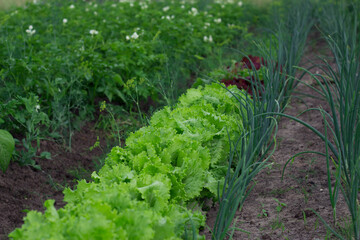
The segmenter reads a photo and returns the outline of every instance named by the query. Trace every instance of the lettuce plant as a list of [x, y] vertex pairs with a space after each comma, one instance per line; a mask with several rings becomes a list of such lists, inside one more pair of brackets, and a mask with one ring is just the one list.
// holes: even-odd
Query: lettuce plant
[[[243, 89], [247, 91], [251, 96], [253, 93], [253, 88], [262, 87], [264, 84], [263, 79], [264, 79], [263, 75], [266, 70], [266, 64], [263, 59], [257, 56], [248, 55], [248, 56], [243, 57], [241, 61], [233, 64], [233, 66], [227, 68], [228, 71], [225, 77], [220, 81], [227, 86], [232, 85], [236, 85], [239, 89]], [[257, 81], [254, 81], [254, 74], [251, 74], [251, 71], [257, 71], [256, 77], [257, 75], [260, 80], [260, 85], [256, 86], [252, 86]]]
[[93, 182], [80, 181], [74, 190], [68, 189], [64, 191], [64, 200], [68, 203], [64, 208], [57, 210], [53, 207], [54, 202], [50, 200], [45, 202], [46, 210], [44, 214], [34, 211], [29, 212], [22, 227], [12, 232], [9, 237], [13, 239], [41, 239], [45, 238], [62, 239], [148, 239], [173, 239], [186, 238], [189, 233], [196, 238], [198, 234], [198, 229], [205, 224], [205, 218], [197, 207], [191, 207], [195, 199], [202, 196], [216, 196], [217, 188], [219, 184], [223, 185], [224, 177], [228, 168], [227, 153], [230, 148], [230, 141], [243, 131], [242, 119], [240, 117], [241, 105], [234, 99], [233, 94], [246, 98], [246, 93], [234, 87], [227, 90], [218, 84], [214, 84], [192, 89], [179, 98], [179, 102], [172, 110], [169, 106], [154, 114], [150, 121], [150, 125], [142, 128], [128, 137], [124, 148], [118, 147], [113, 148], [101, 170], [92, 174]]

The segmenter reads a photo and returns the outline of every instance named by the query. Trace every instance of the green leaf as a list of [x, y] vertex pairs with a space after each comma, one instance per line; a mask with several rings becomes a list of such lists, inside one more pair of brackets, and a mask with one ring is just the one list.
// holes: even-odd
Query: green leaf
[[113, 78], [115, 82], [119, 84], [120, 86], [124, 86], [125, 84], [122, 78], [119, 74], [115, 74]]
[[195, 55], [193, 56], [200, 60], [204, 60], [205, 58], [201, 56], [197, 55]]
[[159, 211], [166, 208], [169, 198], [170, 200], [171, 181], [166, 175], [162, 174], [157, 174], [156, 176], [152, 176], [147, 174], [141, 174], [137, 180], [137, 189], [141, 194], [142, 198], [148, 203], [151, 208]]
[[3, 172], [5, 172], [10, 162], [15, 146], [15, 142], [12, 136], [8, 131], [4, 130], [0, 130], [0, 167]]
[[45, 151], [41, 153], [40, 156], [41, 158], [45, 158], [46, 159], [51, 160], [51, 154], [52, 153], [48, 152]]

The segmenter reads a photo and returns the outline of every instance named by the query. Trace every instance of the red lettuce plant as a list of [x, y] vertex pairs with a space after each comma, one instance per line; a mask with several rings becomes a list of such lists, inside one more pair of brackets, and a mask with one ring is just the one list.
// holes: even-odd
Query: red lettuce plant
[[[227, 68], [228, 74], [220, 81], [228, 87], [230, 85], [236, 85], [239, 89], [243, 89], [247, 91], [251, 95], [253, 95], [253, 89], [257, 89], [259, 87], [264, 87], [264, 80], [263, 73], [264, 68], [272, 67], [277, 70], [279, 66], [277, 62], [273, 63], [269, 63], [261, 57], [249, 55], [242, 58], [241, 62], [237, 62], [232, 66]], [[280, 72], [283, 72], [282, 66], [280, 66]], [[260, 88], [258, 92], [260, 96], [262, 91], [261, 92]], [[257, 77], [260, 81], [260, 85], [256, 79]]]
[[[252, 90], [253, 88], [252, 86], [254, 82], [254, 75], [250, 71], [256, 71], [260, 70], [263, 66], [267, 66], [263, 59], [257, 56], [248, 55], [247, 57], [243, 57], [241, 61], [234, 64], [234, 66], [226, 68], [230, 74], [220, 81], [228, 87], [230, 85], [236, 85], [239, 89], [243, 89], [247, 91], [251, 95], [253, 94]], [[263, 87], [264, 83], [262, 77], [262, 73], [261, 75], [259, 71], [260, 82]]]

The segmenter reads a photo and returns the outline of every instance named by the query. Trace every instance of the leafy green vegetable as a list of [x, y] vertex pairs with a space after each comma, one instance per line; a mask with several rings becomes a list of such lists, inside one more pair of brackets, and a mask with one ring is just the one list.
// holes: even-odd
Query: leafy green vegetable
[[[206, 193], [215, 198], [219, 181], [223, 186], [223, 179], [227, 169], [227, 152], [229, 148], [229, 139], [234, 139], [236, 134], [240, 134], [242, 130], [241, 119], [238, 118], [240, 107], [229, 92], [217, 83], [196, 89], [191, 89], [181, 97], [179, 102], [173, 110], [168, 107], [155, 113], [150, 121], [150, 125], [142, 128], [128, 137], [126, 141], [126, 148], [115, 147], [108, 156], [104, 167], [97, 173], [92, 174], [93, 182], [80, 181], [75, 190], [68, 189], [64, 191], [64, 201], [68, 202], [65, 207], [57, 211], [53, 208], [53, 201], [48, 201], [44, 204], [47, 209], [44, 215], [31, 211], [25, 219], [25, 223], [21, 229], [17, 229], [9, 235], [14, 239], [140, 239], [173, 239], [186, 238], [186, 234], [195, 229], [197, 236], [200, 226], [204, 226], [205, 218], [200, 211], [188, 206], [195, 199]], [[246, 94], [235, 87], [230, 90], [239, 95]]]
[[10, 162], [15, 146], [15, 142], [12, 136], [8, 131], [0, 129], [0, 169], [4, 172], [5, 172]]

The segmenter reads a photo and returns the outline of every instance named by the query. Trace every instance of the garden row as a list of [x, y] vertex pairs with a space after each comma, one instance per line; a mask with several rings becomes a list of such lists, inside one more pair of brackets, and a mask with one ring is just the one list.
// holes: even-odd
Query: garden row
[[[130, 135], [126, 141], [126, 147], [115, 147], [109, 155], [104, 166], [98, 173], [93, 172], [93, 182], [80, 181], [75, 190], [66, 189], [64, 200], [68, 203], [63, 209], [55, 210], [53, 199], [45, 202], [46, 210], [44, 214], [32, 211], [26, 216], [24, 225], [10, 234], [12, 239], [88, 239], [162, 239], [197, 238], [199, 228], [204, 225], [205, 219], [196, 200], [205, 197], [219, 199], [220, 209], [213, 235], [215, 239], [222, 239], [226, 236], [237, 208], [242, 205], [248, 194], [248, 188], [254, 176], [264, 167], [274, 147], [275, 140], [272, 135], [276, 132], [276, 113], [282, 112], [288, 100], [293, 87], [293, 77], [287, 73], [292, 68], [285, 60], [290, 58], [299, 60], [298, 56], [289, 56], [278, 41], [273, 41], [274, 47], [268, 50], [265, 43], [261, 48], [262, 57], [245, 57], [228, 70], [222, 80], [225, 84], [241, 86], [246, 90], [239, 90], [235, 87], [226, 88], [218, 83], [190, 90], [180, 98], [174, 109], [167, 107], [153, 115], [149, 125]], [[133, 78], [118, 87], [129, 86], [121, 89], [135, 90], [138, 95], [138, 84]], [[95, 41], [100, 36], [98, 30], [93, 29], [89, 33], [89, 41]], [[140, 36], [137, 34], [125, 35], [125, 40], [134, 43]], [[26, 31], [30, 40], [36, 33], [33, 26]], [[281, 29], [289, 35], [293, 27], [289, 25]], [[187, 13], [194, 17], [200, 15], [192, 8]], [[214, 40], [212, 36], [200, 40], [210, 43]], [[76, 5], [69, 5], [67, 12], [76, 9]], [[161, 11], [168, 12], [172, 7], [164, 6]], [[134, 7], [134, 3], [126, 3], [128, 7]], [[223, 21], [217, 18], [215, 22], [219, 24]], [[148, 9], [142, 3], [140, 8]], [[305, 37], [295, 40], [304, 41]]]
[[80, 181], [75, 190], [64, 190], [66, 204], [64, 208], [57, 210], [53, 207], [54, 201], [50, 200], [45, 202], [46, 210], [44, 214], [33, 211], [28, 213], [23, 226], [8, 235], [13, 239], [39, 239], [44, 238], [67, 239], [188, 239], [203, 238], [197, 235], [200, 227], [204, 227], [205, 218], [197, 201], [202, 197], [218, 199], [220, 204], [219, 216], [213, 233], [215, 239], [223, 239], [227, 234], [236, 210], [245, 200], [253, 178], [258, 172], [266, 166], [266, 162], [274, 148], [275, 139], [272, 135], [276, 129], [276, 120], [269, 117], [268, 113], [281, 112], [286, 104], [285, 87], [288, 77], [286, 73], [286, 63], [278, 57], [266, 52], [265, 46], [263, 57], [245, 57], [228, 71], [227, 77], [232, 77], [235, 82], [247, 81], [246, 89], [239, 90], [235, 85], [228, 88], [218, 83], [191, 89], [181, 97], [175, 108], [167, 107], [155, 113], [151, 118], [149, 126], [142, 128], [129, 136], [126, 141], [126, 146], [113, 148], [101, 170], [92, 174], [93, 182]]
[[[230, 142], [243, 131], [242, 121], [239, 117], [241, 109], [231, 94], [238, 94], [243, 97], [246, 93], [240, 91], [233, 87], [230, 93], [217, 83], [203, 88], [192, 89], [180, 98], [179, 102], [173, 110], [167, 107], [153, 115], [149, 125], [130, 135], [126, 142], [126, 148], [117, 147], [113, 148], [107, 159], [103, 168], [97, 173], [93, 172], [93, 182], [80, 181], [74, 191], [68, 189], [64, 192], [67, 205], [62, 209], [56, 211], [51, 200], [45, 202], [46, 210], [44, 214], [36, 212], [30, 212], [26, 218], [24, 226], [9, 235], [15, 239], [171, 239], [184, 238], [195, 229], [204, 226], [205, 219], [194, 200], [200, 197], [212, 197], [216, 195], [218, 188], [218, 184], [223, 185], [228, 163], [227, 158]], [[193, 204], [193, 209], [187, 209], [186, 206]]]
[[[92, 119], [100, 101], [106, 101], [118, 106], [117, 113], [141, 110], [141, 102], [146, 102], [150, 99], [157, 105], [174, 104], [178, 98], [199, 74], [206, 72], [210, 65], [218, 65], [222, 61], [225, 47], [239, 47], [251, 38], [248, 28], [256, 25], [259, 20], [259, 10], [240, 1], [219, 2], [197, 1], [67, 1], [52, 0], [48, 1], [35, 1], [13, 11], [0, 13], [0, 129], [5, 129], [16, 137], [18, 146], [22, 146], [24, 150], [14, 157], [19, 163], [36, 166], [35, 157], [50, 157], [46, 152], [39, 156], [37, 152], [37, 145], [32, 142], [49, 137], [68, 144], [71, 148], [71, 138], [73, 131], [81, 126], [82, 121]], [[1, 161], [1, 169], [5, 172], [9, 159]]]
[[[46, 210], [44, 214], [32, 211], [26, 216], [24, 225], [10, 234], [13, 239], [155, 239], [201, 238], [198, 234], [199, 227], [204, 227], [204, 217], [197, 200], [204, 197], [218, 199], [219, 211], [212, 234], [213, 239], [224, 239], [228, 235], [235, 212], [243, 203], [251, 190], [252, 179], [266, 164], [274, 149], [278, 116], [288, 117], [305, 125], [318, 135], [326, 144], [325, 154], [327, 161], [329, 193], [335, 220], [338, 195], [342, 192], [350, 211], [352, 233], [348, 236], [342, 236], [331, 229], [336, 236], [343, 239], [359, 238], [360, 220], [358, 199], [360, 162], [359, 138], [360, 134], [360, 110], [359, 53], [357, 27], [358, 5], [347, 1], [329, 1], [320, 6], [307, 1], [300, 4], [295, 1], [283, 1], [291, 6], [280, 12], [281, 19], [273, 36], [264, 44], [258, 44], [258, 51], [263, 58], [248, 56], [220, 74], [213, 72], [212, 76], [222, 77], [215, 80], [224, 82], [229, 88], [217, 83], [188, 90], [186, 94], [180, 97], [174, 108], [166, 107], [152, 115], [149, 126], [141, 128], [126, 139], [126, 147], [114, 147], [101, 170], [92, 174], [93, 182], [80, 181], [75, 190], [66, 189], [64, 193], [67, 204], [63, 209], [55, 210], [52, 199], [45, 202]], [[282, 113], [290, 99], [293, 91], [299, 81], [295, 79], [295, 68], [301, 59], [307, 36], [314, 21], [314, 12], [320, 15], [320, 24], [336, 60], [336, 68], [325, 62], [326, 77], [312, 74], [319, 87], [316, 91], [322, 94], [330, 105], [330, 114], [319, 108], [325, 124], [324, 134], [297, 118]], [[135, 77], [122, 86], [133, 86], [124, 89], [132, 89], [139, 94]], [[136, 34], [124, 33], [125, 41], [136, 41], [140, 36]], [[94, 40], [100, 34], [98, 30], [92, 29], [89, 39]], [[207, 35], [202, 40], [208, 43], [214, 42], [214, 35]], [[323, 12], [331, 13], [338, 18], [326, 19]], [[173, 8], [167, 5], [162, 7], [162, 12], [168, 12]], [[171, 21], [177, 16], [167, 15], [162, 19]], [[187, 14], [199, 16], [192, 7]], [[336, 167], [335, 176], [330, 169], [331, 163]], [[147, 9], [150, 5], [138, 4], [140, 8]], [[34, 37], [34, 27], [27, 30]], [[128, 7], [134, 7], [136, 3], [126, 3]], [[76, 10], [76, 5], [70, 5], [69, 9]], [[181, 4], [175, 9], [183, 9]], [[336, 26], [337, 32], [331, 32]], [[197, 58], [205, 57], [197, 54]]]

